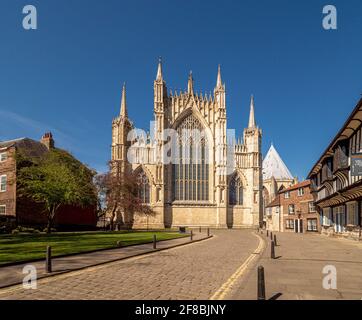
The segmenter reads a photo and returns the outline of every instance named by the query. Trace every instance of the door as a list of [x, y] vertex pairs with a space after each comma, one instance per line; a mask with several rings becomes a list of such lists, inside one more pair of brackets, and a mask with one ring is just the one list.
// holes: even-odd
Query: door
[[294, 227], [295, 233], [298, 233], [299, 226], [298, 225], [298, 219], [295, 219], [294, 222]]
[[303, 220], [301, 219], [295, 219], [294, 224], [294, 228], [296, 233], [302, 233], [303, 231]]
[[342, 231], [342, 214], [340, 213], [336, 213], [335, 218], [335, 232], [337, 233], [341, 233]]

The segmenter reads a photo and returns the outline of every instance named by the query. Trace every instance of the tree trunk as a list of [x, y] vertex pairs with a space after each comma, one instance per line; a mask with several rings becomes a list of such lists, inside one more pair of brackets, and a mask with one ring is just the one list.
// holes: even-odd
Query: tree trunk
[[113, 231], [114, 231], [114, 223], [115, 215], [117, 207], [118, 206], [114, 206], [111, 213], [110, 226], [110, 230]]
[[47, 234], [50, 234], [51, 232], [52, 222], [52, 218], [50, 214], [48, 217], [48, 219], [46, 231]]
[[53, 224], [53, 220], [57, 209], [58, 209], [60, 205], [59, 205], [52, 207], [50, 210], [50, 212], [48, 216], [47, 228], [46, 233], [49, 234], [51, 233], [51, 229]]

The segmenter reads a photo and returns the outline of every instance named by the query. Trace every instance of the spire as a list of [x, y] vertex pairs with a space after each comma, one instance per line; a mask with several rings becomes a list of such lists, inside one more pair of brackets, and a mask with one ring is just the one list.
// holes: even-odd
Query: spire
[[218, 67], [218, 71], [217, 78], [216, 88], [218, 88], [222, 87], [221, 72], [221, 68], [219, 63]]
[[188, 94], [192, 94], [194, 93], [193, 90], [193, 81], [192, 72], [191, 70], [188, 78]]
[[249, 121], [248, 128], [255, 128], [256, 126], [255, 122], [254, 109], [254, 97], [252, 94], [251, 99], [250, 106], [250, 110]]
[[161, 57], [159, 57], [158, 68], [157, 70], [156, 81], [161, 81], [163, 80], [162, 67], [162, 62]]
[[120, 111], [120, 115], [127, 119], [128, 115], [127, 111], [126, 96], [126, 85], [124, 82], [122, 90], [121, 106]]

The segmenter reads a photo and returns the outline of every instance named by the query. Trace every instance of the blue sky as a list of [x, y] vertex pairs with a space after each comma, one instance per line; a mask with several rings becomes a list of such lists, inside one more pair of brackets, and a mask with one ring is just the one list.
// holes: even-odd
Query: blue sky
[[[210, 1], [142, 0], [130, 1], [48, 0], [36, 1], [2, 0], [0, 15], [1, 48], [0, 53], [0, 140], [26, 136], [38, 140], [44, 131], [51, 130], [58, 146], [70, 151], [81, 160], [97, 170], [104, 170], [110, 157], [111, 121], [118, 114], [122, 83], [126, 80], [129, 115], [137, 127], [148, 128], [153, 116], [153, 85], [158, 57], [163, 57], [164, 77], [169, 88], [186, 88], [189, 69], [193, 71], [196, 91], [210, 92], [215, 87], [217, 67], [221, 63], [223, 81], [226, 83], [228, 128], [235, 128], [239, 136], [247, 124], [250, 95], [255, 95], [256, 121], [263, 131], [263, 151], [265, 155], [272, 141], [293, 175], [304, 177], [348, 116], [362, 94], [362, 18], [362, 1], [356, 0], [330, 2], [317, 0], [303, 1], [278, 0], [272, 1]], [[35, 5], [38, 12], [38, 30], [27, 31], [22, 28], [22, 8], [29, 3]], [[328, 4], [335, 4], [338, 14], [338, 30], [327, 31], [322, 28], [322, 7]]]

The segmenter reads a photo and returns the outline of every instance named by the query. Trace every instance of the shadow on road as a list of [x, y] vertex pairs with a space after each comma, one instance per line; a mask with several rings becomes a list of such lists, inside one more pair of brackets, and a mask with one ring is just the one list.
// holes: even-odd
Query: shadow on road
[[282, 297], [282, 293], [278, 293], [274, 295], [270, 298], [268, 299], [271, 300], [277, 300], [281, 295]]

